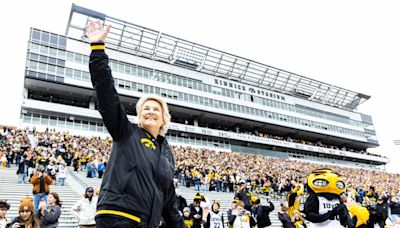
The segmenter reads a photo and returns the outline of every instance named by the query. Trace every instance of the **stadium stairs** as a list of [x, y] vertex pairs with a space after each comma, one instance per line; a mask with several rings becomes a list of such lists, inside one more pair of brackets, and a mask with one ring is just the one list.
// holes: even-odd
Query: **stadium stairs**
[[[14, 218], [18, 216], [18, 208], [20, 200], [23, 196], [28, 196], [32, 197], [32, 184], [17, 184], [16, 182], [18, 178], [16, 174], [16, 169], [14, 164], [11, 168], [0, 168], [0, 199], [6, 200], [11, 205], [10, 209], [7, 213], [7, 217], [13, 220]], [[50, 187], [50, 191], [57, 192], [63, 202], [61, 215], [59, 219], [59, 223], [58, 227], [63, 228], [67, 228], [78, 227], [78, 220], [73, 217], [71, 213], [71, 208], [74, 203], [79, 199], [81, 194], [74, 191], [74, 188], [70, 186], [67, 181], [66, 186], [52, 185]]]

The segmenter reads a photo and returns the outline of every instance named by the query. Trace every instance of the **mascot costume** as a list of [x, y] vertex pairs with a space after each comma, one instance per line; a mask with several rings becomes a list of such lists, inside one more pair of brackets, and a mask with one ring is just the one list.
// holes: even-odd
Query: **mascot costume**
[[325, 168], [321, 169], [317, 169], [312, 172], [307, 179], [307, 187], [309, 195], [304, 205], [304, 212], [306, 220], [310, 221], [310, 228], [329, 228], [352, 227], [351, 222], [351, 218], [345, 204], [341, 203], [340, 199], [340, 195], [345, 192], [346, 186], [342, 176], [330, 169]]

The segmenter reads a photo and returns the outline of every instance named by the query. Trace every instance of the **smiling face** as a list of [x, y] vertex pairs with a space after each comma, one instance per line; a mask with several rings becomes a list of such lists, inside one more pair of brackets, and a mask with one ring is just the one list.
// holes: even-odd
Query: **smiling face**
[[47, 202], [48, 200], [48, 204], [53, 205], [55, 204], [56, 200], [52, 194], [49, 194], [48, 197]]
[[139, 121], [142, 127], [151, 132], [153, 131], [157, 131], [157, 134], [164, 123], [163, 118], [162, 108], [159, 102], [158, 102], [154, 100], [147, 100], [147, 101], [143, 103], [142, 110], [139, 116]]

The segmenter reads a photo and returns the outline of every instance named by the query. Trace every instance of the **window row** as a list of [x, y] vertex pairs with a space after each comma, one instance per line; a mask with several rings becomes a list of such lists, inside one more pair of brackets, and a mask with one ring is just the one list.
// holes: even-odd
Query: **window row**
[[90, 76], [89, 72], [79, 70], [70, 68], [68, 68], [61, 66], [52, 65], [44, 63], [31, 60], [28, 60], [28, 71], [32, 71], [34, 72], [52, 75], [54, 75], [58, 77], [64, 77], [87, 82], [90, 82]]
[[58, 127], [62, 128], [97, 132], [108, 133], [106, 128], [103, 123], [93, 121], [81, 120], [73, 118], [69, 118], [57, 116], [29, 112], [20, 116], [24, 124], [25, 123], [39, 125], [43, 125], [51, 127]]
[[[342, 123], [365, 128], [371, 125], [358, 121], [354, 120], [331, 113], [310, 109], [306, 109], [293, 105], [257, 96], [248, 94], [203, 83], [201, 81], [165, 72], [139, 66], [111, 59], [110, 62], [110, 67], [112, 71], [148, 79], [158, 81], [169, 84], [181, 86], [187, 88], [232, 98], [244, 101], [248, 101], [266, 106], [288, 111], [295, 112], [316, 117]], [[31, 43], [31, 51], [35, 51], [41, 54], [85, 65], [88, 65], [89, 57], [81, 54], [62, 50], [33, 43]]]
[[206, 97], [199, 96], [157, 87], [115, 78], [114, 81], [117, 88], [148, 94], [154, 94], [171, 99], [182, 101], [189, 103], [197, 104], [205, 106], [212, 107], [219, 109], [242, 113], [245, 114], [257, 116], [265, 118], [266, 117], [272, 119], [296, 124], [339, 133], [355, 136], [361, 137], [365, 137], [363, 132], [358, 131], [346, 128], [339, 127], [332, 125], [303, 119], [296, 117], [290, 116], [268, 111], [258, 109], [250, 107], [208, 98]]
[[84, 55], [77, 53], [56, 48], [47, 46], [41, 45], [31, 42], [29, 51], [32, 53], [38, 54], [67, 61], [73, 62], [85, 65], [88, 65], [89, 61], [89, 56]]
[[31, 40], [34, 40], [41, 43], [53, 45], [63, 47], [65, 48], [66, 46], [66, 38], [63, 36], [35, 29], [31, 29]]
[[173, 143], [180, 144], [185, 144], [195, 146], [202, 146], [216, 148], [225, 149], [230, 150], [231, 148], [229, 142], [219, 141], [211, 141], [205, 138], [195, 137], [179, 137], [178, 135], [169, 133], [165, 136], [170, 144], [175, 144]]

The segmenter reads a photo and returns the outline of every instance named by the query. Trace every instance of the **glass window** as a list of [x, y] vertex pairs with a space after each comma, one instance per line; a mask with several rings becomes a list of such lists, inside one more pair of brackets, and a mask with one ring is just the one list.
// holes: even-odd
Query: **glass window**
[[49, 48], [49, 55], [52, 57], [57, 58], [57, 49], [51, 48]]
[[59, 46], [64, 47], [66, 47], [66, 38], [61, 36], [59, 36]]
[[119, 72], [123, 73], [124, 72], [124, 68], [122, 63], [117, 63], [116, 67], [117, 65], [116, 71]]
[[39, 55], [32, 53], [30, 53], [29, 56], [30, 59], [33, 60], [38, 60], [39, 59]]
[[143, 73], [143, 69], [142, 68], [138, 68], [137, 76], [138, 75], [140, 77], [142, 77]]
[[90, 131], [96, 131], [96, 123], [92, 122], [90, 122], [90, 126], [89, 127]]
[[85, 65], [89, 63], [89, 57], [87, 56], [83, 56], [83, 64], [85, 64]]
[[47, 74], [47, 80], [55, 81], [56, 79], [54, 75]]
[[73, 128], [74, 126], [73, 125], [73, 121], [72, 120], [68, 118], [67, 120], [66, 118], [66, 128]]
[[74, 53], [73, 52], [69, 52], [68, 50], [67, 55], [67, 61], [72, 61], [73, 63], [74, 59]]
[[32, 29], [32, 39], [35, 40], [39, 41], [40, 39], [40, 31], [34, 29], [33, 31]]
[[82, 72], [82, 80], [85, 81], [89, 81], [89, 76], [90, 76], [88, 72]]
[[139, 92], [143, 92], [143, 89], [144, 85], [142, 84], [137, 84], [138, 90]]
[[50, 38], [50, 36], [48, 32], [46, 32], [42, 31], [41, 41], [44, 42], [48, 43]]
[[48, 65], [48, 72], [51, 74], [55, 74], [55, 66], [53, 65]]
[[29, 69], [32, 70], [37, 70], [38, 62], [33, 61], [29, 61]]
[[42, 115], [41, 122], [41, 124], [46, 125], [48, 125], [49, 121], [49, 116], [47, 115]]
[[56, 65], [57, 63], [57, 59], [49, 57], [49, 61], [47, 61], [51, 64], [52, 64]]
[[125, 73], [127, 74], [131, 74], [131, 67], [129, 65], [125, 65]]
[[39, 63], [39, 70], [43, 72], [46, 71], [46, 64], [42, 63]]
[[29, 71], [28, 70], [26, 74], [28, 75], [26, 76], [33, 77], [37, 77], [37, 72]]
[[59, 59], [57, 59], [57, 65], [65, 66], [65, 60]]
[[57, 118], [54, 116], [50, 116], [50, 124], [48, 125], [55, 126], [57, 125]]
[[70, 68], [65, 68], [65, 76], [68, 77], [72, 78], [73, 74], [73, 70]]
[[33, 116], [32, 123], [35, 124], [40, 124], [40, 114], [38, 114], [34, 113]]
[[38, 52], [40, 50], [40, 46], [37, 44], [31, 43], [30, 47], [31, 49], [31, 51]]
[[50, 43], [56, 45], [58, 44], [58, 36], [53, 34], [51, 34], [50, 37]]
[[73, 79], [80, 80], [81, 80], [81, 75], [82, 77], [81, 73], [83, 73], [79, 70], [75, 70], [74, 68], [73, 73]]
[[66, 51], [62, 50], [58, 50], [57, 58], [65, 60]]
[[97, 131], [102, 132], [103, 132], [103, 125], [104, 124], [100, 123], [95, 124], [97, 125]]
[[79, 120], [74, 120], [73, 124], [75, 129], [81, 129], [81, 121]]
[[88, 121], [82, 121], [82, 130], [88, 130], [89, 129], [89, 125]]
[[149, 86], [148, 85], [144, 85], [144, 93], [148, 94], [149, 92]]
[[39, 73], [38, 76], [38, 78], [45, 79], [46, 79], [46, 74], [44, 73]]
[[82, 55], [75, 53], [75, 55], [74, 59], [76, 63], [82, 63]]
[[45, 62], [46, 63], [48, 59], [48, 57], [43, 55], [40, 55], [39, 58], [40, 63], [41, 62]]
[[40, 54], [47, 55], [48, 55], [48, 48], [44, 46], [40, 46]]

